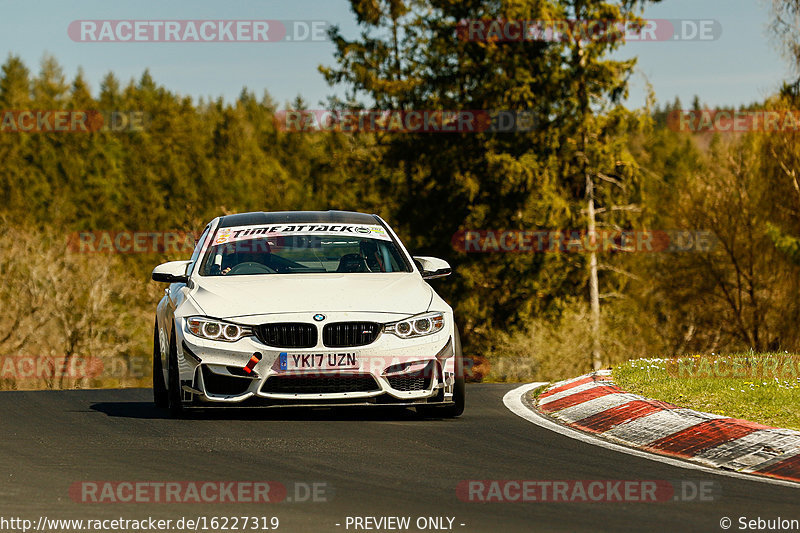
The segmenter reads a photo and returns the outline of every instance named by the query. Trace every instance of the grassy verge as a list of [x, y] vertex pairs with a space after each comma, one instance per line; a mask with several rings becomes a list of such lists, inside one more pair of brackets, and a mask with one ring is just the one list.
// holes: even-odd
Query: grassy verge
[[613, 368], [614, 380], [622, 389], [648, 397], [666, 401], [680, 406], [731, 417], [744, 419], [773, 426], [800, 430], [800, 356], [786, 353], [759, 354], [750, 353], [737, 355], [688, 356], [677, 359], [642, 359], [632, 360]]

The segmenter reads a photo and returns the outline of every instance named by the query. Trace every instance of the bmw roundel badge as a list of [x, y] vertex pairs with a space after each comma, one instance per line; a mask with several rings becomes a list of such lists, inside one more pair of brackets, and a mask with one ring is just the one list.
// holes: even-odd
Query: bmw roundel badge
[[315, 314], [313, 317], [314, 320], [318, 322], [325, 320], [326, 316], [323, 314]]

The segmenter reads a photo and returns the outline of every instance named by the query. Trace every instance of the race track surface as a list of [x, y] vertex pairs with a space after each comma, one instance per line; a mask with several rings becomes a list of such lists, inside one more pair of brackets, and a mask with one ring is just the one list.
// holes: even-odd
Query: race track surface
[[[366, 531], [345, 526], [347, 516], [410, 516], [412, 525], [418, 517], [439, 516], [455, 517], [453, 531], [722, 531], [718, 523], [723, 516], [732, 517], [736, 531], [739, 516], [800, 519], [800, 490], [679, 468], [583, 443], [538, 427], [511, 413], [502, 403], [502, 396], [516, 385], [468, 385], [466, 413], [456, 420], [422, 420], [412, 411], [344, 410], [219, 410], [199, 412], [185, 419], [171, 419], [152, 406], [150, 389], [78, 391], [0, 392], [0, 517], [40, 518], [162, 518], [230, 516], [278, 516], [281, 531]], [[473, 480], [685, 480], [718, 482], [721, 492], [713, 502], [614, 503], [477, 503], [460, 501], [455, 490], [460, 481]], [[70, 497], [70, 486], [85, 481], [205, 481], [277, 481], [288, 487], [290, 499], [296, 483], [325, 482], [328, 501], [262, 504], [132, 503], [82, 503]]]

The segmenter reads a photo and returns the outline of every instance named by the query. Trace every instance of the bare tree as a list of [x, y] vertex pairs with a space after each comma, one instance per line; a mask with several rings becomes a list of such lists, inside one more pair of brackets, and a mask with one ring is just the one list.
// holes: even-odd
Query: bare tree
[[[58, 234], [10, 227], [0, 219], [0, 304], [9, 320], [0, 326], [0, 356], [49, 361], [47, 372], [37, 372], [33, 379], [23, 379], [27, 386], [42, 386], [49, 388], [81, 386], [92, 374], [73, 376], [68, 369], [76, 367], [74, 358], [82, 358], [81, 364], [91, 360], [107, 360], [125, 353], [134, 346], [132, 334], [124, 326], [130, 312], [126, 302], [132, 290], [130, 281], [118, 275], [115, 258], [111, 256], [78, 254], [68, 254], [64, 238]], [[4, 386], [15, 388], [20, 384], [21, 376], [3, 376]]]
[[769, 28], [770, 32], [777, 41], [783, 53], [794, 69], [796, 73], [800, 73], [800, 0], [771, 0], [771, 5], [773, 18]]

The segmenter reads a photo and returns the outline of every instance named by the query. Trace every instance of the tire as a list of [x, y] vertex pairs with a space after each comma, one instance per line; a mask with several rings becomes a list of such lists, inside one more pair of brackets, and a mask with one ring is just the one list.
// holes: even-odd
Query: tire
[[168, 358], [168, 385], [167, 389], [168, 407], [170, 414], [174, 416], [179, 416], [183, 412], [182, 393], [178, 368], [176, 341], [176, 336], [173, 330], [170, 340]]
[[455, 404], [443, 406], [421, 406], [417, 407], [417, 412], [424, 417], [439, 418], [456, 418], [462, 415], [465, 407], [465, 378], [464, 365], [461, 347], [460, 336], [456, 327], [454, 336], [455, 378], [453, 399]]
[[164, 409], [168, 407], [168, 395], [167, 388], [164, 381], [163, 370], [161, 359], [160, 339], [159, 339], [157, 323], [154, 329], [153, 371], [152, 382], [154, 403], [157, 408]]

